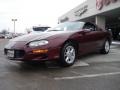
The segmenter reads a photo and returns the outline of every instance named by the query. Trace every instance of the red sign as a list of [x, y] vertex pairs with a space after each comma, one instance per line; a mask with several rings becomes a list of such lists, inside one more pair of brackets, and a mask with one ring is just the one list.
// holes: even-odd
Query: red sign
[[118, 0], [96, 0], [96, 7], [99, 11], [100, 10], [102, 9], [104, 5], [108, 5], [112, 2], [113, 3], [117, 1]]

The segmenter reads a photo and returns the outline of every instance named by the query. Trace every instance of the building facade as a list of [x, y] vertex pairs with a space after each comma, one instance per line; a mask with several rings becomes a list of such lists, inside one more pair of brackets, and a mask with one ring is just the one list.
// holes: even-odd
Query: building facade
[[120, 0], [86, 0], [85, 2], [74, 8], [65, 14], [60, 17], [59, 16], [58, 22], [59, 20], [59, 23], [67, 21], [83, 21], [96, 23], [98, 26], [104, 29], [106, 29], [104, 28], [110, 29], [112, 30], [113, 38], [114, 39], [116, 40], [117, 38], [117, 40], [120, 39], [119, 37], [120, 35]]

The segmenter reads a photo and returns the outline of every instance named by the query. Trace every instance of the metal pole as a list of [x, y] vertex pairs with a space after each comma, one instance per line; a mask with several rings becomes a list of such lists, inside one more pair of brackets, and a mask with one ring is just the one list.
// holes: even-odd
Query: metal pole
[[15, 32], [15, 20], [14, 22], [14, 34]]
[[12, 19], [12, 20], [14, 24], [14, 34], [15, 32], [15, 21], [16, 23], [17, 19]]

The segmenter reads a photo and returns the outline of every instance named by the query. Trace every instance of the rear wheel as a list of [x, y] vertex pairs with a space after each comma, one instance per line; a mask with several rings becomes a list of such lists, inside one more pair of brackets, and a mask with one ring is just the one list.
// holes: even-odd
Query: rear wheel
[[64, 45], [61, 51], [60, 56], [60, 62], [62, 66], [70, 66], [74, 64], [76, 57], [76, 50], [73, 44], [69, 43], [68, 43]]
[[108, 54], [110, 50], [110, 44], [109, 40], [106, 40], [101, 50], [99, 51], [103, 54]]

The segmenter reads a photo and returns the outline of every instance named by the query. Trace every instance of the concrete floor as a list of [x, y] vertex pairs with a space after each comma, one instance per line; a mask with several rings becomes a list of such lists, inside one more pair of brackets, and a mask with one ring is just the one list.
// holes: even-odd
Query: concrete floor
[[8, 42], [8, 40], [0, 39], [0, 90], [120, 90], [120, 46], [118, 43], [117, 45], [115, 44], [111, 46], [111, 50], [109, 54], [107, 55], [102, 55], [97, 53], [93, 53], [82, 57], [71, 67], [66, 68], [62, 68], [53, 63], [42, 64], [38, 63], [30, 64], [26, 64], [21, 62], [11, 61], [5, 58], [4, 54], [3, 53], [3, 49], [4, 45]]

